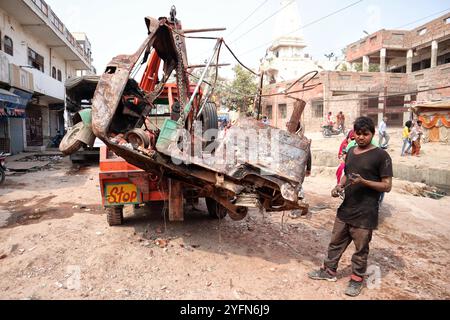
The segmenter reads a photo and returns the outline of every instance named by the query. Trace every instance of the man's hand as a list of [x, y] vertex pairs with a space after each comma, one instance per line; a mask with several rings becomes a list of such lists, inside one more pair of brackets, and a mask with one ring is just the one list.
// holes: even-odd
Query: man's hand
[[362, 184], [366, 181], [358, 174], [353, 173], [349, 175], [349, 180], [352, 185], [361, 184]]
[[331, 191], [331, 193], [332, 197], [336, 198], [340, 196], [340, 195], [344, 190], [342, 186], [338, 185]]

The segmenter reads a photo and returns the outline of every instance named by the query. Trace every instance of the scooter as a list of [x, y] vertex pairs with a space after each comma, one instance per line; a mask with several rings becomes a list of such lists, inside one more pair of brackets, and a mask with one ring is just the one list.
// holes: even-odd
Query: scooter
[[324, 137], [330, 137], [334, 135], [338, 135], [342, 133], [345, 137], [346, 133], [344, 127], [341, 125], [336, 129], [335, 130], [333, 125], [323, 125], [322, 128], [322, 133]]
[[11, 155], [10, 154], [0, 153], [0, 186], [4, 182], [6, 174], [6, 164], [5, 166], [6, 158]]
[[56, 136], [55, 136], [52, 138], [51, 139], [49, 145], [50, 148], [59, 148], [61, 142], [64, 136], [60, 134], [60, 132], [58, 131]]

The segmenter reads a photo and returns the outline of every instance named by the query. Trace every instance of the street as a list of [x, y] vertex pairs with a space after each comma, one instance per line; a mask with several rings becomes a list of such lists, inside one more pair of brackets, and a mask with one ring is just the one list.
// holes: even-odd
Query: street
[[[235, 222], [228, 217], [221, 221], [209, 219], [203, 200], [196, 209], [187, 208], [186, 220], [181, 223], [169, 223], [163, 216], [164, 204], [151, 207], [127, 208], [124, 227], [109, 227], [101, 205], [97, 164], [86, 167], [74, 166], [65, 158], [53, 162], [39, 171], [16, 175], [9, 174], [0, 191], [0, 299], [217, 299], [288, 299], [349, 299], [343, 293], [351, 272], [352, 245], [343, 257], [337, 283], [317, 282], [308, 279], [307, 273], [320, 265], [324, 257], [330, 237], [336, 210], [342, 200], [330, 198], [329, 192], [335, 184], [333, 168], [314, 168], [312, 177], [306, 179], [304, 186], [310, 206], [310, 215], [306, 218], [292, 219], [285, 213], [270, 214], [251, 211], [245, 221]], [[367, 287], [358, 299], [450, 299], [450, 288], [446, 267], [450, 261], [449, 246], [450, 224], [448, 217], [449, 197], [436, 200], [411, 196], [404, 189], [405, 182], [394, 180], [394, 191], [387, 195], [380, 213], [380, 228], [375, 232], [370, 251]]]

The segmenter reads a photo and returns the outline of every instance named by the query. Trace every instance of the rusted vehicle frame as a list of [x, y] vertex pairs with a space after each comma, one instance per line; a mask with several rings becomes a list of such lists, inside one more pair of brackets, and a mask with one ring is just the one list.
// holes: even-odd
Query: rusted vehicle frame
[[[187, 77], [184, 67], [184, 56], [180, 51], [180, 45], [174, 41], [175, 36], [165, 18], [156, 19], [146, 18], [149, 35], [136, 52], [132, 55], [121, 55], [114, 58], [108, 65], [98, 84], [93, 101], [92, 126], [94, 134], [104, 142], [108, 148], [128, 162], [142, 169], [198, 188], [229, 210], [231, 218], [238, 220], [245, 216], [253, 195], [258, 198], [253, 205], [263, 207], [269, 211], [276, 211], [298, 209], [304, 205], [298, 197], [305, 174], [306, 158], [310, 147], [308, 140], [286, 132], [282, 133], [280, 142], [283, 162], [276, 167], [272, 167], [268, 164], [254, 163], [241, 159], [235, 164], [221, 166], [217, 165], [209, 166], [206, 162], [190, 159], [187, 164], [175, 165], [169, 155], [154, 150], [144, 153], [129, 149], [113, 142], [110, 136], [110, 127], [133, 69], [141, 56], [152, 48], [157, 51], [158, 55], [164, 62], [164, 78], [153, 92], [144, 95], [148, 106], [142, 115], [143, 121], [136, 123], [136, 127], [142, 127], [145, 117], [153, 107], [153, 103], [160, 93], [162, 88], [174, 70], [177, 69], [177, 81], [180, 92], [188, 92], [183, 86], [186, 82], [179, 78]], [[245, 128], [266, 129], [281, 133], [274, 128], [263, 127], [259, 122], [247, 120], [237, 124], [233, 129]], [[180, 154], [178, 158], [182, 160], [185, 155]], [[262, 170], [271, 174], [262, 175]]]

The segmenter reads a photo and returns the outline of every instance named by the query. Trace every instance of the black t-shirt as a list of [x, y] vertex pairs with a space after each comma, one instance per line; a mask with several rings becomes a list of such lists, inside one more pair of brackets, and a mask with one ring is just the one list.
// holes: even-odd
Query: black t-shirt
[[[379, 200], [382, 193], [359, 184], [350, 186], [345, 191], [345, 198], [337, 213], [337, 217], [344, 222], [356, 227], [367, 229], [376, 229], [378, 226]], [[372, 181], [381, 182], [382, 178], [391, 177], [393, 176], [392, 160], [388, 153], [380, 148], [376, 148], [364, 153], [358, 155], [354, 153], [355, 147], [350, 149], [346, 158], [345, 171], [348, 180], [348, 176], [353, 173], [361, 175], [364, 179]]]

